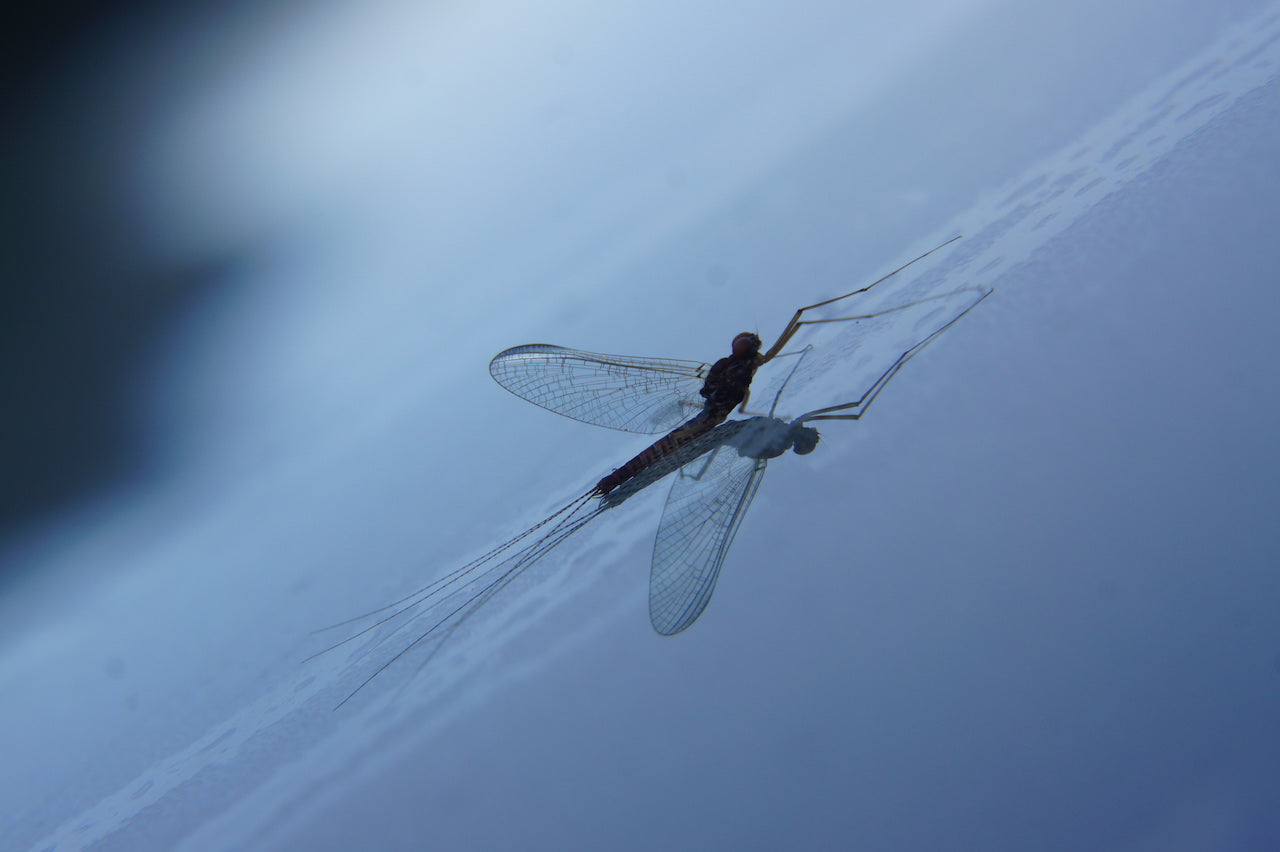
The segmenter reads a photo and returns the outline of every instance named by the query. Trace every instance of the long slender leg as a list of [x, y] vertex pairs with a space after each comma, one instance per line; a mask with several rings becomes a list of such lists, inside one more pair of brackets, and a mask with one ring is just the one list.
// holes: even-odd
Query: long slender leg
[[800, 321], [802, 316], [807, 311], [818, 308], [867, 291], [904, 270], [910, 266], [962, 237], [962, 235], [957, 235], [896, 269], [872, 283], [855, 291], [798, 309], [793, 316], [778, 339], [765, 354], [761, 363], [766, 363], [777, 355], [804, 322]]
[[[853, 420], [859, 419], [886, 384], [912, 357], [954, 324], [991, 293], [986, 291], [973, 304], [902, 353], [875, 381], [859, 399], [848, 403], [814, 410], [798, 418], [801, 422], [812, 420], [848, 419]], [[857, 408], [856, 412], [845, 414], [833, 414], [829, 412], [843, 411]], [[956, 294], [970, 288], [963, 288], [939, 298]]]

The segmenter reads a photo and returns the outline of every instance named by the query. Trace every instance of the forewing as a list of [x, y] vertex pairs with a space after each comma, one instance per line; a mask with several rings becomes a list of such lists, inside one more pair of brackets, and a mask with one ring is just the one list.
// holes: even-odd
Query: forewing
[[684, 631], [699, 617], [709, 601], [725, 557], [763, 476], [766, 460], [741, 456], [732, 446], [722, 446], [709, 455], [684, 466], [678, 474], [667, 501], [656, 537], [651, 570], [649, 599], [651, 622], [658, 634], [671, 635]]
[[490, 375], [507, 390], [541, 407], [576, 420], [618, 430], [650, 434], [667, 431], [691, 418], [703, 407], [700, 391], [710, 366], [699, 362], [599, 354], [542, 344], [513, 347], [498, 354], [490, 363]]

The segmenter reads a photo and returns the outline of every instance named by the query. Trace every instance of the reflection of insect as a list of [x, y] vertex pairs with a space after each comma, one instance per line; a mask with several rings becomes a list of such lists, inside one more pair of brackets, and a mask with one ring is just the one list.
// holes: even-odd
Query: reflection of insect
[[[773, 346], [754, 359], [760, 370], [752, 388], [764, 389], [773, 402], [767, 416], [721, 422], [728, 411], [713, 411], [711, 424], [704, 421], [713, 404], [700, 398], [710, 366], [696, 362], [604, 355], [545, 345], [520, 346], [502, 352], [491, 361], [490, 373], [502, 386], [536, 404], [577, 420], [624, 431], [656, 433], [679, 427], [594, 487], [530, 528], [455, 571], [381, 609], [343, 624], [371, 617], [373, 622], [335, 648], [386, 624], [394, 628], [382, 638], [410, 637], [357, 686], [355, 692], [417, 646], [433, 646], [422, 666], [467, 619], [522, 572], [592, 520], [668, 474], [677, 472], [658, 528], [650, 574], [650, 617], [655, 631], [668, 636], [686, 629], [698, 618], [709, 601], [726, 554], [761, 481], [768, 460], [793, 449], [802, 455], [815, 449], [819, 437], [808, 421], [860, 418], [885, 385], [907, 361], [990, 293], [973, 286], [939, 294], [876, 288], [936, 248], [860, 290], [798, 310]], [[775, 417], [780, 403], [800, 413], [788, 421]]]

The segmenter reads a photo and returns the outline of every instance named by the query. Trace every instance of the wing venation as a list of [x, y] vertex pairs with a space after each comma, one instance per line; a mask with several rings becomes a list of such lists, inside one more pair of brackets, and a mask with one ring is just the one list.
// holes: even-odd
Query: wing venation
[[511, 348], [496, 355], [489, 366], [492, 377], [507, 390], [539, 406], [573, 419], [617, 430], [649, 434], [668, 431], [701, 411], [703, 401], [698, 393], [709, 369], [707, 364], [691, 361], [598, 354], [545, 344], [533, 344]]
[[728, 550], [761, 481], [767, 461], [740, 455], [734, 447], [726, 445], [718, 448], [708, 456], [685, 465], [678, 474], [666, 503], [655, 542], [651, 570], [649, 599], [651, 623], [659, 634], [672, 635], [687, 629], [698, 618], [709, 602]]

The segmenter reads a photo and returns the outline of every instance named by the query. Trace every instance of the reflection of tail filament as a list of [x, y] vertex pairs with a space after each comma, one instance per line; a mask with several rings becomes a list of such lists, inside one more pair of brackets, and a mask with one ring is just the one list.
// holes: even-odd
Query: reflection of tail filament
[[[417, 632], [405, 636], [402, 647], [368, 674], [334, 709], [343, 706], [380, 674], [411, 651], [435, 639], [435, 643], [418, 668], [424, 667], [463, 623], [525, 570], [609, 507], [588, 505], [593, 494], [587, 493], [578, 497], [532, 527], [456, 570], [384, 607], [332, 626], [337, 627], [378, 616], [371, 624], [312, 656], [308, 660], [329, 653], [394, 620], [403, 618], [406, 622], [395, 629], [393, 636], [419, 625]], [[533, 535], [557, 519], [556, 523], [536, 537]], [[532, 541], [517, 549], [513, 548], [531, 537]]]

